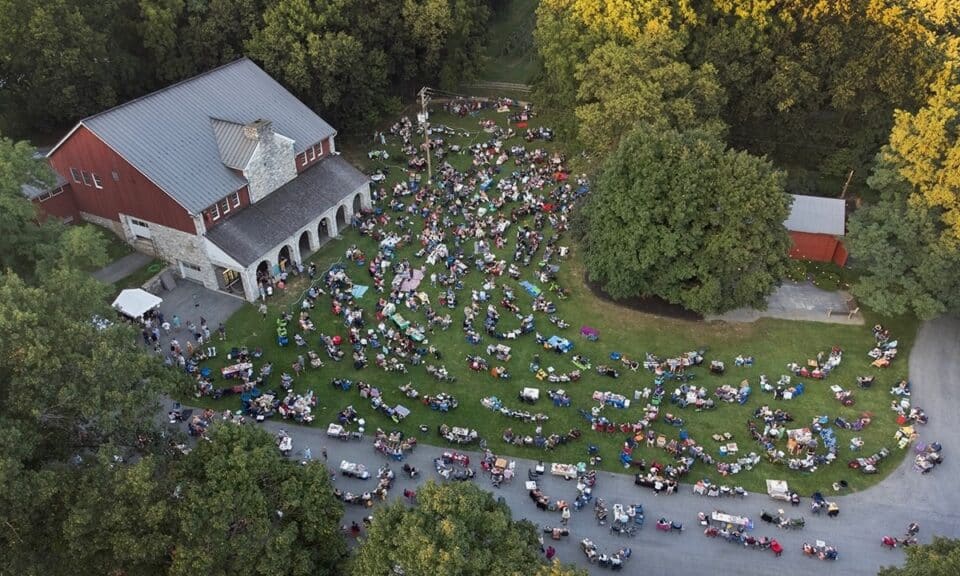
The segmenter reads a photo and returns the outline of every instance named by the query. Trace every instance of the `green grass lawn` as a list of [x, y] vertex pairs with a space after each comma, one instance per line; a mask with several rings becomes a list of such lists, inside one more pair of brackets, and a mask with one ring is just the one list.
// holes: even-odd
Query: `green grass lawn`
[[116, 292], [129, 288], [140, 288], [145, 282], [158, 273], [166, 266], [166, 262], [160, 259], [154, 258], [148, 263], [128, 276], [119, 281], [114, 284]]
[[[793, 415], [795, 427], [808, 426], [815, 415], [856, 419], [864, 410], [874, 413], [874, 422], [859, 434], [867, 443], [859, 455], [870, 455], [883, 446], [894, 448], [895, 423], [889, 405], [888, 388], [906, 374], [908, 353], [917, 328], [911, 319], [883, 319], [901, 344], [899, 359], [886, 371], [871, 370], [866, 354], [873, 342], [869, 327], [879, 320], [867, 313], [867, 327], [763, 319], [751, 324], [702, 323], [665, 319], [643, 314], [594, 297], [583, 282], [584, 272], [576, 246], [566, 237], [559, 243], [572, 246], [570, 257], [563, 263], [559, 283], [572, 293], [566, 301], [553, 298], [559, 313], [572, 327], [557, 331], [542, 313], [536, 313], [536, 330], [548, 337], [555, 333], [573, 340], [575, 352], [591, 357], [593, 364], [610, 363], [609, 354], [615, 351], [641, 361], [647, 351], [666, 358], [696, 349], [706, 349], [706, 358], [726, 361], [728, 368], [725, 376], [714, 376], [698, 367], [693, 384], [713, 390], [721, 384], [735, 385], [748, 378], [754, 391], [747, 405], [723, 404], [710, 413], [679, 409], [665, 401], [654, 430], [675, 439], [680, 429], [664, 424], [662, 416], [667, 411], [684, 418], [689, 435], [717, 455], [718, 444], [710, 439], [714, 433], [731, 432], [742, 453], [762, 450], [747, 434], [746, 422], [761, 403], [785, 409]], [[530, 334], [508, 343], [514, 351], [507, 365], [513, 376], [509, 381], [470, 371], [463, 357], [468, 354], [485, 354], [486, 345], [497, 342], [488, 336], [476, 347], [466, 343], [461, 325], [471, 289], [479, 288], [483, 278], [474, 270], [467, 276], [455, 310], [438, 308], [439, 289], [421, 284], [440, 313], [452, 313], [453, 327], [427, 336], [443, 353], [442, 362], [457, 379], [456, 383], [438, 383], [418, 367], [412, 367], [408, 375], [386, 373], [372, 365], [361, 371], [354, 370], [348, 358], [339, 364], [327, 359], [315, 333], [307, 336], [311, 347], [320, 354], [327, 366], [302, 374], [293, 384], [298, 391], [314, 390], [319, 398], [315, 426], [325, 427], [343, 407], [353, 404], [368, 421], [368, 428], [400, 429], [429, 443], [444, 444], [434, 433], [439, 423], [476, 428], [495, 452], [559, 462], [585, 461], [587, 444], [599, 445], [606, 470], [623, 471], [616, 458], [625, 435], [594, 433], [576, 408], [591, 409], [593, 391], [614, 391], [633, 399], [634, 391], [653, 386], [653, 375], [642, 369], [636, 373], [622, 368], [619, 380], [589, 371], [577, 383], [555, 384], [538, 381], [527, 367], [535, 354], [560, 373], [574, 370], [570, 357], [542, 350]], [[236, 345], [262, 349], [275, 368], [274, 385], [302, 351], [294, 346], [279, 348], [275, 341], [275, 320], [284, 309], [296, 314], [307, 279], [293, 280], [284, 294], [272, 298], [266, 320], [250, 304], [241, 308], [227, 324], [228, 342], [220, 345], [222, 351]], [[881, 465], [879, 475], [867, 476], [848, 469], [852, 432], [836, 429], [840, 447], [838, 462], [806, 475], [766, 462], [752, 470], [722, 481], [761, 491], [765, 478], [783, 478], [805, 494], [843, 478], [856, 490], [873, 483], [894, 468], [903, 454], [899, 451]], [[550, 415], [543, 431], [563, 433], [574, 427], [583, 430], [583, 438], [550, 452], [507, 445], [500, 440], [505, 427], [527, 435], [536, 427], [487, 410], [479, 399], [495, 395], [511, 408], [528, 408], [516, 399], [522, 387], [540, 387], [541, 401], [529, 409]], [[763, 372], [776, 381], [790, 361], [804, 364], [820, 351], [828, 352], [834, 344], [845, 349], [844, 363], [825, 381], [804, 380], [807, 392], [795, 401], [777, 401], [758, 390], [757, 379]], [[356, 284], [373, 284], [365, 268], [344, 261], [344, 251], [354, 243], [371, 257], [377, 251], [374, 241], [349, 229], [311, 257], [321, 271], [342, 260]], [[380, 387], [388, 404], [401, 403], [414, 411], [399, 427], [371, 409], [354, 387], [346, 392], [333, 389], [329, 381], [338, 377], [364, 381]], [[449, 392], [460, 401], [457, 409], [444, 415], [405, 397], [397, 388], [410, 381], [421, 395]], [[322, 297], [312, 316], [319, 333], [347, 335], [341, 321], [329, 311], [329, 299]], [[642, 400], [623, 410], [607, 407], [603, 415], [616, 422], [633, 422], [641, 418]], [[856, 390], [857, 405], [843, 409], [828, 390], [833, 384]], [[405, 174], [395, 162], [403, 159], [395, 143], [388, 142], [389, 185]], [[436, 112], [432, 121], [475, 131], [480, 116], [459, 120]], [[547, 397], [547, 389], [564, 388], [573, 399], [573, 408], [555, 408]], [[187, 402], [223, 409], [238, 409], [239, 397], [217, 400], [184, 398]], [[512, 286], [525, 313], [532, 299], [506, 275], [497, 280], [499, 286]], [[720, 481], [715, 469], [698, 462], [687, 481], [707, 477]], [[668, 455], [661, 450], [641, 448], [634, 453], [637, 459], [669, 461]], [[876, 373], [878, 384], [866, 392], [856, 389], [855, 377]], [[362, 300], [370, 326], [378, 294], [371, 289]], [[590, 325], [601, 331], [600, 341], [590, 342], [579, 336], [580, 325]], [[739, 354], [755, 356], [756, 364], [750, 368], [734, 368], [732, 359]], [[517, 328], [520, 321], [501, 308], [500, 330]], [[415, 323], [425, 321], [424, 313], [402, 309], [403, 316]], [[398, 252], [417, 266], [423, 261], [414, 258], [415, 245]], [[487, 138], [476, 134], [455, 139], [465, 145]], [[208, 365], [216, 371], [228, 362], [223, 354]], [[453, 156], [451, 161], [462, 168], [469, 164], [469, 156]], [[523, 270], [523, 279], [532, 281], [535, 264]], [[512, 239], [500, 256], [510, 261], [513, 244]], [[431, 428], [425, 439], [416, 428], [422, 423]], [[503, 293], [498, 287], [491, 300], [496, 306]], [[487, 113], [481, 116], [504, 120], [502, 115]], [[476, 326], [482, 330], [482, 312]], [[668, 396], [676, 385], [667, 385]]]
[[796, 281], [809, 281], [821, 289], [829, 291], [848, 290], [858, 280], [860, 273], [855, 267], [841, 267], [831, 262], [821, 262], [805, 260], [792, 260], [788, 274], [790, 279]]

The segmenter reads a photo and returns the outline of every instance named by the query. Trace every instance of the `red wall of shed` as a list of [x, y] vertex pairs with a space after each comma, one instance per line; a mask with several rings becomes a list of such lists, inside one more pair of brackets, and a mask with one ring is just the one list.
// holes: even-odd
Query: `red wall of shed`
[[[80, 126], [54, 153], [49, 159], [51, 166], [64, 178], [71, 182], [74, 200], [79, 211], [86, 212], [118, 222], [120, 213], [180, 230], [192, 234], [196, 233], [195, 225], [186, 210], [133, 166], [124, 159], [85, 126]], [[101, 178], [103, 189], [73, 182], [70, 168], [95, 173]], [[116, 182], [112, 176], [115, 170], [119, 176]]]
[[832, 235], [797, 232], [789, 232], [793, 243], [790, 252], [790, 257], [796, 259], [803, 259], [822, 262], [833, 262], [841, 266], [845, 264], [848, 254], [841, 241]]

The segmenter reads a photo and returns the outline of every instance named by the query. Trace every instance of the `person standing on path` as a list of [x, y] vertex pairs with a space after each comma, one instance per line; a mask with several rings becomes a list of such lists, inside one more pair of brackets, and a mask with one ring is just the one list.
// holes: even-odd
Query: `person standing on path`
[[325, 462], [328, 458], [327, 448], [324, 446], [322, 449], [322, 456]]
[[172, 318], [172, 322], [173, 328], [178, 331], [181, 327], [181, 320], [179, 316], [175, 314]]
[[226, 329], [223, 323], [221, 322], [218, 327], [219, 339], [223, 342], [226, 338]]
[[263, 318], [266, 319], [268, 311], [267, 305], [265, 303], [261, 302], [259, 306], [259, 311]]

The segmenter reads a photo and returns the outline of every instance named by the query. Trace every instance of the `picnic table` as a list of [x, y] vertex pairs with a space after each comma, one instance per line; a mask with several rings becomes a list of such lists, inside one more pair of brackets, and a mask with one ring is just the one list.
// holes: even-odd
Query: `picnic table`
[[741, 528], [748, 529], [752, 528], [752, 523], [748, 517], [733, 515], [720, 511], [714, 511], [711, 515], [711, 520], [719, 523], [737, 526]]
[[790, 501], [790, 493], [787, 481], [767, 479], [766, 482], [768, 495], [775, 500], [779, 500]]
[[577, 477], [578, 473], [578, 469], [576, 465], [571, 464], [553, 463], [551, 466], [551, 474], [557, 476], [561, 476], [569, 480]]
[[236, 377], [240, 374], [252, 368], [253, 364], [248, 362], [244, 362], [224, 367], [220, 370], [223, 378], [228, 379]]

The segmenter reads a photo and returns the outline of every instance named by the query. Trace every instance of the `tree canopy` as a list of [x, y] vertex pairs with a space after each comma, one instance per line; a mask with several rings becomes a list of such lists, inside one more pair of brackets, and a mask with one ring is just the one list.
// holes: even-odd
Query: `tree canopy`
[[[535, 36], [544, 69], [538, 84], [542, 100], [582, 125], [581, 98], [582, 85], [596, 77], [597, 57], [609, 60], [613, 45], [632, 52], [651, 38], [682, 38], [679, 48], [655, 52], [640, 50], [650, 62], [642, 66], [678, 70], [659, 62], [667, 58], [685, 66], [701, 80], [706, 77], [716, 84], [730, 97], [708, 98], [707, 118], [714, 116], [713, 105], [729, 128], [730, 145], [777, 159], [799, 174], [811, 169], [827, 177], [867, 174], [864, 168], [887, 138], [895, 109], [910, 109], [917, 106], [948, 52], [943, 39], [952, 37], [949, 22], [955, 22], [957, 9], [944, 9], [942, 4], [895, 0], [878, 4], [870, 0], [732, 2], [724, 0], [689, 2], [615, 0], [600, 2], [581, 0], [541, 0]], [[627, 93], [634, 85], [652, 80], [645, 74], [605, 75], [604, 91], [613, 94]], [[629, 129], [633, 120], [629, 110], [610, 109], [612, 123], [622, 120]]]
[[387, 3], [372, 0], [94, 0], [0, 0], [0, 131], [19, 136], [54, 136], [81, 118], [249, 54], [291, 91], [342, 129], [355, 129], [393, 109], [398, 95], [411, 94], [424, 82], [450, 89], [475, 76], [484, 66], [482, 51], [493, 0], [407, 0]]
[[54, 183], [54, 174], [43, 161], [34, 159], [36, 149], [24, 141], [18, 142], [0, 136], [0, 236], [3, 250], [0, 250], [0, 272], [11, 270], [21, 275], [33, 277], [37, 264], [49, 246], [56, 242], [60, 227], [53, 221], [37, 223], [38, 213], [35, 205], [24, 197], [21, 191], [21, 184], [33, 184], [41, 189]]
[[577, 70], [576, 77], [579, 84], [575, 114], [578, 121], [580, 141], [595, 153], [604, 153], [613, 149], [623, 134], [639, 123], [657, 124], [665, 128], [675, 128], [681, 131], [698, 128], [722, 134], [725, 128], [719, 117], [726, 96], [711, 63], [695, 69], [680, 59], [683, 42], [677, 33], [666, 32], [661, 34], [649, 33], [627, 46], [609, 42], [597, 47]]
[[867, 183], [881, 194], [879, 200], [856, 211], [850, 221], [846, 245], [862, 273], [852, 292], [866, 305], [885, 314], [914, 314], [922, 318], [929, 318], [943, 312], [960, 310], [960, 241], [945, 231], [946, 226], [939, 214], [940, 210], [909, 200], [912, 188], [895, 165], [888, 161], [889, 155], [883, 154], [878, 160], [873, 174]]
[[253, 575], [268, 574], [300, 576], [338, 574], [338, 566], [346, 554], [346, 544], [340, 529], [342, 505], [333, 495], [329, 474], [323, 462], [315, 461], [303, 466], [281, 456], [270, 436], [260, 429], [247, 426], [222, 425], [214, 429], [209, 442], [203, 442], [181, 462], [177, 463], [174, 476], [181, 490], [175, 509], [177, 521], [172, 565], [168, 573], [174, 576], [186, 576], [198, 573]]
[[702, 131], [680, 132], [643, 124], [626, 136], [605, 164], [595, 190], [584, 210], [584, 261], [591, 280], [598, 282], [611, 297], [656, 296], [699, 313], [721, 312], [742, 306], [763, 307], [766, 299], [785, 274], [790, 239], [783, 225], [788, 214], [790, 199], [784, 192], [784, 177], [769, 161], [727, 148], [715, 134]]
[[931, 544], [910, 547], [905, 550], [907, 559], [905, 565], [901, 567], [884, 567], [878, 572], [878, 576], [951, 576], [960, 572], [960, 540], [938, 537], [934, 537]]
[[541, 567], [541, 556], [535, 527], [528, 522], [512, 521], [509, 508], [472, 483], [440, 484], [429, 482], [417, 490], [418, 505], [410, 509], [398, 501], [380, 509], [367, 533], [367, 538], [359, 548], [351, 566], [353, 573], [368, 576], [393, 576], [398, 566], [406, 576], [437, 576], [502, 574], [517, 575], [534, 573]]
[[936, 210], [945, 224], [945, 231], [956, 240], [960, 240], [960, 60], [947, 64], [931, 87], [932, 92], [925, 106], [914, 113], [902, 110], [896, 113], [894, 126], [890, 134], [889, 145], [882, 150], [880, 162], [891, 165], [910, 186], [911, 201]]

